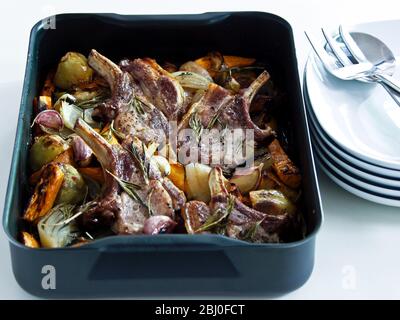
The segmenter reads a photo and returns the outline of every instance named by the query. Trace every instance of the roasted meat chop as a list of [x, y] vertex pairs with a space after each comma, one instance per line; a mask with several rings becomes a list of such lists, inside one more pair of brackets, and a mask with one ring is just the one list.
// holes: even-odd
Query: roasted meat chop
[[290, 220], [288, 214], [278, 215], [272, 215], [255, 210], [245, 205], [234, 196], [229, 194], [225, 186], [221, 168], [217, 167], [210, 172], [211, 201], [209, 205], [199, 201], [193, 201], [187, 202], [182, 210], [182, 213], [188, 233], [195, 233], [207, 231], [202, 229], [209, 219], [215, 217], [212, 221], [218, 221], [219, 216], [225, 218], [220, 220], [220, 225], [216, 225], [212, 228], [219, 228], [219, 233], [225, 234], [232, 238], [249, 240], [255, 242], [280, 242], [279, 234], [287, 226]]
[[111, 91], [111, 98], [97, 107], [92, 115], [107, 121], [112, 120], [120, 112], [128, 108], [131, 103], [134, 93], [132, 89], [133, 83], [133, 78], [127, 73], [122, 71], [116, 64], [93, 49], [92, 49], [89, 55], [88, 60], [89, 65], [105, 79], [110, 87]]
[[168, 120], [177, 120], [182, 116], [185, 111], [186, 106], [185, 99], [185, 93], [178, 81], [171, 76], [172, 75], [158, 65], [155, 60], [148, 58], [144, 58], [142, 59], [136, 59], [129, 62], [125, 61], [121, 66], [122, 70], [129, 72], [132, 77], [139, 83], [147, 99], [155, 106], [164, 113]]
[[[131, 77], [127, 72], [122, 71], [120, 67], [93, 49], [89, 56], [88, 62], [101, 76], [105, 78], [110, 87], [112, 95], [111, 98], [97, 106], [93, 114], [94, 117], [98, 117], [107, 122], [114, 120], [114, 128], [124, 136], [135, 136], [147, 144], [153, 142], [162, 143], [168, 135], [168, 121], [162, 112], [153, 105], [145, 96], [141, 87], [138, 82]], [[123, 60], [120, 65], [125, 65]]]
[[[180, 209], [186, 200], [183, 192], [170, 183], [168, 178], [162, 177], [158, 168], [150, 160], [148, 166], [148, 173], [144, 173], [138, 159], [134, 157], [129, 148], [136, 148], [137, 152], [143, 155], [143, 144], [138, 140], [125, 140], [122, 146], [109, 144], [82, 120], [78, 119], [75, 126], [75, 131], [91, 148], [102, 166], [105, 173], [105, 181], [102, 194], [96, 201], [96, 206], [84, 214], [84, 223], [88, 225], [100, 223], [112, 224], [112, 230], [118, 234], [143, 233], [144, 221], [153, 215], [165, 215], [174, 218], [174, 211]], [[115, 177], [128, 183], [135, 188], [134, 193], [138, 198], [133, 197], [121, 187]]]
[[[207, 90], [201, 99], [192, 105], [188, 113], [183, 118], [178, 128], [179, 134], [178, 148], [182, 148], [182, 150], [190, 150], [198, 145], [193, 145], [194, 140], [185, 138], [185, 129], [190, 128], [195, 129], [192, 124], [195, 122], [204, 129], [209, 129], [207, 139], [203, 134], [198, 144], [199, 159], [208, 159], [208, 163], [223, 166], [225, 169], [234, 168], [245, 161], [241, 156], [242, 150], [240, 148], [240, 156], [237, 146], [245, 148], [246, 142], [246, 129], [253, 130], [255, 143], [261, 142], [268, 138], [272, 137], [274, 133], [269, 127], [262, 129], [255, 124], [250, 117], [249, 110], [251, 102], [258, 91], [269, 79], [269, 74], [264, 70], [250, 86], [237, 94], [233, 94], [229, 91], [215, 84], [210, 84]], [[225, 139], [227, 134], [231, 134], [231, 148], [224, 147]], [[242, 130], [242, 134], [236, 136], [232, 134], [235, 129]], [[215, 161], [211, 157], [217, 152], [220, 154], [220, 158]], [[192, 157], [188, 161], [193, 161]]]

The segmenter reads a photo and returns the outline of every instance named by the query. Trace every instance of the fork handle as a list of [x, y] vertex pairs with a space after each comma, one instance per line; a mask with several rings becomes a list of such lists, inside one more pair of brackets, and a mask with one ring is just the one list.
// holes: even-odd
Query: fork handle
[[385, 74], [374, 74], [375, 77], [380, 81], [384, 83], [389, 86], [399, 94], [400, 94], [400, 81], [393, 77]]

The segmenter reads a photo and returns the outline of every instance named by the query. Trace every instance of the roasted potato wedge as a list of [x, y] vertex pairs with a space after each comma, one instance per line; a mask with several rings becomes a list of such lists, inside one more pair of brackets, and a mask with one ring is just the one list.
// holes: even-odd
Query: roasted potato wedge
[[198, 163], [190, 163], [185, 166], [185, 171], [186, 179], [185, 188], [187, 195], [188, 199], [198, 200], [203, 201], [207, 203], [210, 201], [210, 190], [208, 186], [208, 182], [209, 174], [211, 170], [211, 167]]
[[282, 215], [286, 213], [290, 214], [294, 214], [295, 210], [295, 207], [288, 198], [284, 196], [284, 194], [279, 191], [275, 190], [259, 190], [255, 191], [251, 191], [249, 194], [250, 200], [253, 208], [261, 212], [273, 215]]
[[263, 162], [256, 167], [246, 168], [236, 168], [232, 178], [229, 181], [237, 186], [242, 194], [245, 194], [251, 191], [256, 189], [261, 179], [261, 174], [263, 166]]

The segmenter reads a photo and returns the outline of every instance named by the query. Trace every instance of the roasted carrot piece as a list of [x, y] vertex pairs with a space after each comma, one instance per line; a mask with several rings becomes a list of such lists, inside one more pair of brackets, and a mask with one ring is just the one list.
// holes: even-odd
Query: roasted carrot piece
[[37, 241], [33, 235], [25, 231], [22, 231], [21, 235], [21, 239], [23, 244], [28, 247], [35, 248], [40, 248], [39, 242]]
[[225, 63], [228, 68], [241, 67], [246, 67], [252, 65], [257, 60], [253, 58], [248, 58], [236, 56], [223, 56], [224, 60]]
[[270, 153], [273, 161], [272, 167], [274, 171], [281, 181], [286, 185], [290, 187], [295, 189], [299, 187], [301, 182], [301, 176], [298, 169], [285, 153], [277, 139], [272, 141], [268, 147]]
[[39, 181], [35, 188], [34, 192], [30, 200], [27, 208], [24, 214], [24, 219], [31, 222], [37, 222], [37, 220], [43, 216], [52, 208], [62, 184], [64, 179], [64, 174], [60, 166], [56, 163], [50, 163], [45, 166], [42, 173]]
[[[56, 163], [60, 163], [69, 164], [73, 166], [77, 166], [74, 160], [73, 152], [72, 148], [69, 148], [63, 152], [56, 157], [52, 162]], [[29, 178], [29, 182], [32, 186], [33, 185], [37, 184], [42, 174], [45, 167], [45, 166], [31, 174]]]
[[38, 103], [38, 110], [39, 112], [44, 110], [48, 110], [52, 109], [52, 101], [51, 96], [39, 96]]
[[168, 176], [169, 179], [173, 182], [175, 186], [179, 188], [180, 190], [185, 191], [185, 169], [183, 165], [179, 163], [171, 163], [170, 165], [171, 169], [170, 173]]
[[51, 97], [55, 90], [55, 86], [53, 81], [54, 75], [54, 70], [48, 73], [46, 78], [40, 95], [43, 96]]
[[99, 167], [83, 167], [77, 169], [79, 173], [92, 179], [100, 183], [104, 183], [104, 176], [103, 169]]
[[208, 55], [195, 60], [195, 63], [206, 69], [213, 78], [217, 73], [219, 71], [219, 67], [223, 64], [228, 68], [240, 67], [244, 67], [252, 65], [256, 60], [252, 58], [247, 58], [236, 56], [223, 56], [216, 54], [212, 53]]

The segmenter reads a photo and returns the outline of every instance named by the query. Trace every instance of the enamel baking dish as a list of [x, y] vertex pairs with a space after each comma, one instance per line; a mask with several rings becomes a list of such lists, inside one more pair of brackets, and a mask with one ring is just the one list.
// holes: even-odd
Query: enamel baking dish
[[[32, 28], [12, 163], [4, 209], [3, 223], [10, 242], [13, 272], [20, 286], [33, 295], [47, 297], [74, 297], [171, 296], [274, 296], [294, 290], [306, 282], [313, 269], [316, 234], [321, 224], [322, 216], [319, 194], [307, 123], [302, 99], [293, 37], [290, 25], [280, 17], [260, 12], [229, 12], [192, 15], [145, 15], [141, 16], [108, 14], [65, 14], [54, 16], [54, 25], [41, 21]], [[116, 236], [102, 239], [78, 248], [44, 249], [31, 249], [18, 242], [17, 238], [21, 216], [28, 199], [27, 181], [30, 126], [32, 119], [32, 101], [39, 91], [49, 68], [57, 64], [60, 57], [67, 51], [78, 51], [87, 55], [92, 47], [115, 61], [127, 56], [149, 56], [158, 59], [173, 57], [182, 62], [214, 50], [228, 54], [253, 57], [258, 60], [267, 62], [267, 68], [276, 84], [285, 95], [286, 102], [277, 120], [286, 128], [293, 148], [291, 156], [300, 169], [303, 177], [301, 207], [307, 226], [307, 233], [304, 239], [296, 242], [277, 244], [253, 244], [216, 235], [190, 235]]]

